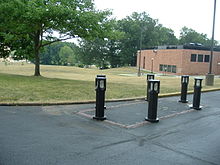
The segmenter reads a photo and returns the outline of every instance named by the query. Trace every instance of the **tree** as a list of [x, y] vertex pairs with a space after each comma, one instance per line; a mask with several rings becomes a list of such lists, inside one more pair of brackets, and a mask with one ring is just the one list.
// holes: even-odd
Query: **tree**
[[81, 64], [88, 65], [95, 65], [100, 68], [115, 67], [121, 66], [120, 55], [119, 57], [120, 47], [119, 48], [120, 44], [119, 45], [120, 40], [123, 36], [124, 33], [117, 30], [117, 21], [115, 20], [111, 20], [111, 24], [112, 30], [110, 34], [105, 38], [104, 39], [100, 38], [96, 38], [91, 40], [85, 39], [80, 41], [78, 55], [77, 57]]
[[80, 43], [79, 55], [78, 58], [81, 63], [85, 65], [95, 65], [100, 68], [105, 68], [112, 67], [112, 68], [116, 67], [121, 66], [121, 64], [119, 54], [119, 50], [118, 44], [115, 40], [105, 39], [100, 39], [98, 38], [94, 40], [82, 40]]
[[[96, 11], [93, 4], [92, 0], [0, 0], [0, 9], [1, 13], [0, 18], [0, 30], [1, 34], [5, 39], [5, 43], [13, 43], [10, 48], [16, 50], [16, 56], [22, 58], [34, 58], [35, 68], [34, 76], [40, 76], [40, 58], [39, 54], [43, 47], [51, 44], [52, 43], [76, 37], [89, 38], [106, 36], [111, 28], [109, 22], [108, 17], [111, 13], [108, 11]], [[57, 31], [57, 35], [53, 34]]]
[[156, 35], [158, 36], [155, 38], [158, 38], [158, 44], [156, 45], [176, 45], [178, 42], [178, 40], [174, 34], [174, 31], [172, 29], [164, 27], [160, 24], [159, 24], [156, 31], [157, 31]]
[[120, 48], [121, 46], [120, 58], [121, 56], [121, 61], [126, 65], [130, 65], [135, 66], [136, 64], [136, 53], [140, 48], [140, 47], [144, 48], [146, 44], [148, 45], [152, 44], [153, 45], [152, 41], [153, 37], [153, 33], [154, 29], [157, 24], [157, 21], [150, 18], [148, 14], [144, 12], [140, 13], [134, 12], [131, 16], [127, 16], [125, 19], [119, 20], [119, 29], [125, 33], [124, 37], [121, 41]]
[[59, 52], [60, 61], [62, 65], [70, 65], [70, 64], [72, 65], [76, 62], [74, 57], [75, 55], [74, 56], [74, 52], [69, 46], [65, 46], [61, 48]]
[[140, 13], [135, 12], [130, 16], [128, 16], [118, 22], [118, 27], [120, 31], [124, 32], [124, 37], [120, 42], [120, 49], [121, 47], [120, 57], [123, 64], [127, 65], [136, 66], [137, 51], [141, 49], [145, 49], [151, 47], [152, 47], [163, 44], [173, 44], [178, 41], [177, 40], [172, 30], [164, 27], [160, 24], [159, 25], [158, 20], [151, 18], [146, 12]]
[[120, 54], [121, 48], [120, 50], [120, 45], [119, 38], [117, 39], [108, 40], [108, 43], [107, 41], [106, 45], [108, 49], [108, 61], [112, 69], [113, 68], [123, 66], [125, 65], [121, 62]]
[[196, 31], [190, 28], [185, 27], [184, 26], [181, 30], [179, 42], [181, 44], [195, 43], [199, 43], [204, 45], [206, 46], [210, 46], [211, 44], [211, 40], [209, 39], [208, 38], [206, 34], [196, 32]]
[[0, 36], [0, 57], [6, 58], [5, 57], [9, 56], [10, 52], [10, 46], [8, 43], [8, 46], [5, 42], [4, 44], [4, 37], [2, 36]]
[[90, 65], [95, 64], [97, 67], [102, 68], [106, 68], [108, 64], [107, 55], [108, 57], [108, 51], [106, 46], [106, 42], [108, 41], [101, 39], [97, 38], [94, 40], [82, 40], [80, 43], [80, 52], [79, 50], [80, 58], [80, 62], [85, 65]]
[[[67, 47], [69, 50], [70, 48], [72, 52], [73, 50], [74, 58], [75, 59], [76, 52], [78, 48], [77, 47], [74, 43], [64, 42], [56, 42], [54, 43], [53, 43], [44, 47], [43, 52], [42, 50], [40, 54], [41, 58], [40, 62], [41, 64], [52, 65], [62, 65], [62, 64], [59, 53], [60, 53], [60, 52], [63, 47]], [[73, 64], [73, 63], [69, 61], [69, 64], [70, 62], [72, 66]]]
[[40, 60], [40, 64], [51, 65], [53, 64], [52, 60], [52, 56], [54, 56], [56, 55], [51, 53], [52, 49], [52, 46], [53, 44], [50, 45], [44, 47], [44, 48], [40, 53], [40, 58], [41, 56]]

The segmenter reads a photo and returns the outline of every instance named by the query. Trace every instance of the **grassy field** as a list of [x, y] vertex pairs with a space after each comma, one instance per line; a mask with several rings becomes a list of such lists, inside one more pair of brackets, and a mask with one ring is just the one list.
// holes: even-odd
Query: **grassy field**
[[[48, 103], [71, 102], [78, 101], [95, 100], [94, 80], [97, 74], [105, 74], [107, 77], [107, 85], [106, 98], [109, 99], [125, 98], [144, 97], [146, 93], [146, 76], [137, 77], [136, 75], [137, 69], [132, 67], [112, 69], [100, 70], [93, 68], [81, 68], [66, 66], [51, 66], [41, 65], [41, 71], [42, 77], [36, 77], [32, 76], [34, 71], [34, 64], [23, 64], [19, 63], [7, 65], [0, 63], [0, 103]], [[155, 78], [161, 80], [161, 94], [165, 93], [180, 92], [180, 77], [172, 76], [161, 76]], [[220, 87], [220, 78], [216, 78], [214, 88]], [[193, 90], [193, 77], [190, 80], [189, 90]], [[212, 88], [204, 86], [203, 89]]]

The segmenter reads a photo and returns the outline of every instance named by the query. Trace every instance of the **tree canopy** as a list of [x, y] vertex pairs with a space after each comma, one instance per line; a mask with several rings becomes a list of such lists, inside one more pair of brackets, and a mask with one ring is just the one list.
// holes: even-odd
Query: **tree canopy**
[[[211, 41], [207, 36], [206, 34], [196, 32], [196, 31], [190, 28], [184, 27], [181, 29], [179, 43], [181, 44], [194, 43], [198, 43], [202, 44], [206, 46], [211, 46]], [[215, 42], [215, 46], [217, 44], [216, 40]]]
[[35, 76], [40, 76], [40, 59], [39, 54], [41, 49], [45, 46], [55, 42], [77, 37], [85, 38], [89, 39], [94, 37], [98, 37], [102, 38], [107, 35], [111, 28], [110, 26], [108, 17], [111, 13], [108, 11], [103, 11], [95, 10], [94, 5], [92, 0], [0, 0], [0, 9], [1, 13], [0, 18], [0, 35], [2, 39], [1, 43], [9, 44], [10, 48], [16, 50], [16, 56], [23, 58], [34, 58], [35, 68]]

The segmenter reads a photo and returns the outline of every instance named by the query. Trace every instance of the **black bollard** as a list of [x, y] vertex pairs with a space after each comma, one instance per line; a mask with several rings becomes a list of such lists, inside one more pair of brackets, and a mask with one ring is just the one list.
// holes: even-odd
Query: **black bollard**
[[189, 80], [189, 76], [188, 75], [185, 75], [181, 76], [181, 97], [179, 101], [180, 102], [184, 103], [188, 103], [187, 96], [187, 92]]
[[95, 117], [94, 115], [93, 119], [100, 120], [104, 120], [107, 118], [104, 115], [104, 109], [105, 99], [106, 83], [106, 77], [96, 77], [96, 89], [95, 87], [96, 93], [96, 108]]
[[[105, 77], [106, 79], [106, 75], [98, 75], [95, 77]], [[97, 85], [97, 78], [95, 81], [95, 88]], [[106, 109], [106, 105], [104, 105], [104, 109]], [[104, 96], [104, 101], [105, 99], [105, 94]]]
[[147, 74], [147, 87], [146, 94], [145, 101], [148, 101], [149, 95], [149, 84], [148, 80], [154, 79], [155, 77], [155, 75], [153, 74]]
[[202, 82], [203, 79], [201, 78], [195, 78], [194, 88], [193, 103], [192, 107], [190, 107], [197, 110], [201, 110], [200, 104], [201, 96]]
[[149, 84], [149, 90], [148, 107], [148, 117], [145, 118], [146, 121], [153, 122], [159, 122], [159, 119], [157, 117], [157, 110], [158, 100], [158, 96], [160, 88], [160, 81], [158, 80], [148, 80]]

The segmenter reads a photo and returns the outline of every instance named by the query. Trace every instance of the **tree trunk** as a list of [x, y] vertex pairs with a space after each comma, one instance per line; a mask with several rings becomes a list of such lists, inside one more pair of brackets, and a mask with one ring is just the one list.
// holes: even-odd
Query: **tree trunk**
[[39, 54], [39, 50], [36, 51], [35, 49], [35, 71], [34, 76], [41, 76], [40, 73], [40, 61]]
[[40, 73], [40, 59], [39, 55], [40, 45], [40, 31], [37, 31], [35, 35], [34, 42], [34, 49], [35, 63], [35, 71], [34, 76], [41, 76]]

